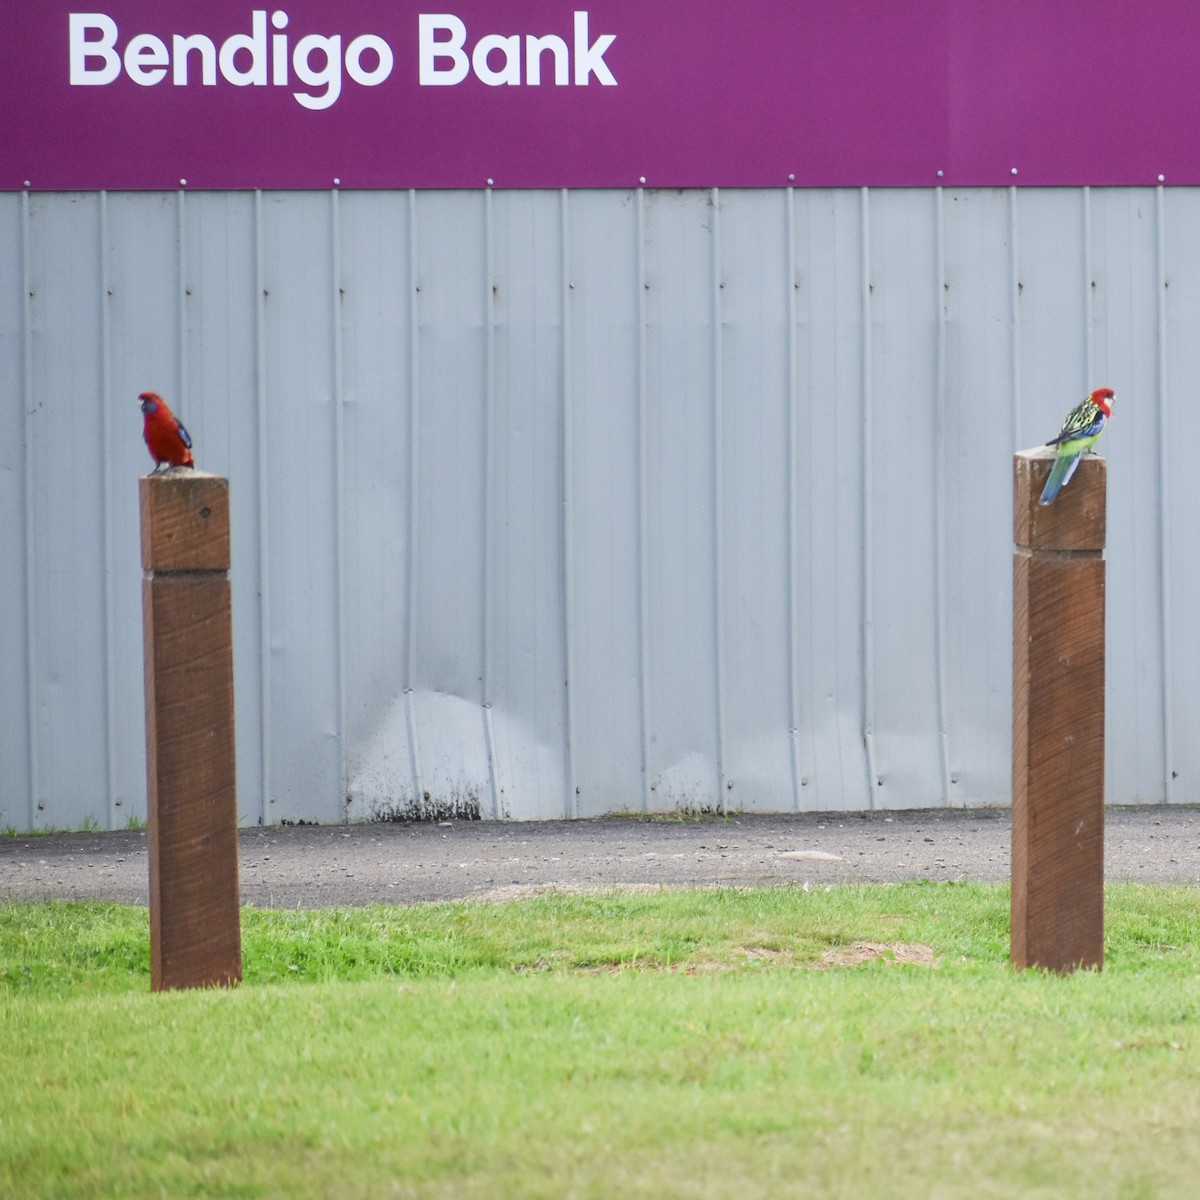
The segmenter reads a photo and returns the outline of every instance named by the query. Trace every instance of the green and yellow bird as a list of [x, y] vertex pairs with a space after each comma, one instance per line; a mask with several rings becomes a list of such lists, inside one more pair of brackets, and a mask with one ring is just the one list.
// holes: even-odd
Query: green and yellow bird
[[1087, 452], [1095, 443], [1111, 415], [1115, 394], [1112, 388], [1103, 387], [1095, 390], [1071, 411], [1065, 419], [1058, 435], [1045, 445], [1057, 446], [1057, 456], [1040, 497], [1040, 505], [1049, 505], [1054, 501], [1060, 489], [1069, 482], [1083, 453]]

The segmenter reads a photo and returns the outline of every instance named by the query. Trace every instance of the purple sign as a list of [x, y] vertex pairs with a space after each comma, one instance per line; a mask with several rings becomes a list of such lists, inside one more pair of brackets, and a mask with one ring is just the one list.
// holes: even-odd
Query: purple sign
[[87, 0], [28, 0], [1, 5], [0, 190], [47, 189], [534, 187], [846, 186], [1200, 184], [1200, 95], [1193, 62], [1200, 42], [1200, 5], [1182, 0], [1055, 0], [460, 0], [420, 4], [402, 0], [280, 0], [280, 7], [254, 8], [254, 0]]

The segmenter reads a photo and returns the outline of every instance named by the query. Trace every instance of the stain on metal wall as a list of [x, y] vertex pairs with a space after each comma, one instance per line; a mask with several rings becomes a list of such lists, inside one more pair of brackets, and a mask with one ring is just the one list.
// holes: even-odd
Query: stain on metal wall
[[1114, 386], [1119, 402], [1102, 450], [1110, 458], [1108, 788], [1111, 802], [1200, 801], [1200, 752], [1185, 735], [1200, 719], [1194, 687], [1200, 638], [1191, 616], [1200, 552], [1190, 528], [1200, 486], [1173, 414], [1200, 370], [1200, 190], [1112, 189], [107, 193], [0, 195], [0, 824], [0, 828], [121, 827], [145, 815], [137, 476], [147, 470], [136, 393], [159, 389], [192, 428], [200, 466], [231, 477], [240, 817], [243, 823], [455, 815], [533, 819], [670, 809], [823, 810], [1008, 802], [1011, 663], [1011, 453], [1053, 434], [1066, 409], [1094, 385]]

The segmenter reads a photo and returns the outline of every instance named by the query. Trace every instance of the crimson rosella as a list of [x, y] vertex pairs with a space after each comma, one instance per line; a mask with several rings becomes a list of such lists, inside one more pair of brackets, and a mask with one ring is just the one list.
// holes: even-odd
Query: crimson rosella
[[1051, 505], [1061, 488], [1069, 482], [1083, 453], [1090, 450], [1104, 428], [1111, 413], [1115, 395], [1112, 388], [1097, 388], [1067, 415], [1058, 435], [1046, 444], [1057, 446], [1057, 456], [1040, 497], [1040, 505]]
[[150, 453], [156, 464], [154, 474], [164, 465], [195, 467], [191, 451], [192, 440], [186, 429], [159, 395], [153, 392], [144, 392], [139, 395], [140, 406], [144, 416], [144, 438]]

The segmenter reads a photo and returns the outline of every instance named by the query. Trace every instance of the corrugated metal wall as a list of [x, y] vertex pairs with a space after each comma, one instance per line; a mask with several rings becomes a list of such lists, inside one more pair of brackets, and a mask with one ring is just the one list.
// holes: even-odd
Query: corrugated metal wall
[[1199, 627], [1190, 602], [1200, 577], [1200, 543], [1192, 529], [1200, 488], [1180, 414], [1200, 370], [1200, 190], [941, 190], [7, 194], [0, 205], [0, 827], [122, 826], [145, 812], [137, 476], [148, 469], [135, 395], [159, 389], [190, 424], [201, 467], [231, 477], [240, 812], [243, 823], [450, 812], [531, 819], [670, 808], [844, 809], [1006, 802], [1010, 788], [1011, 452], [1051, 436], [1069, 405], [1100, 383], [1119, 393], [1110, 432], [1108, 783], [1110, 801], [1200, 801]]

